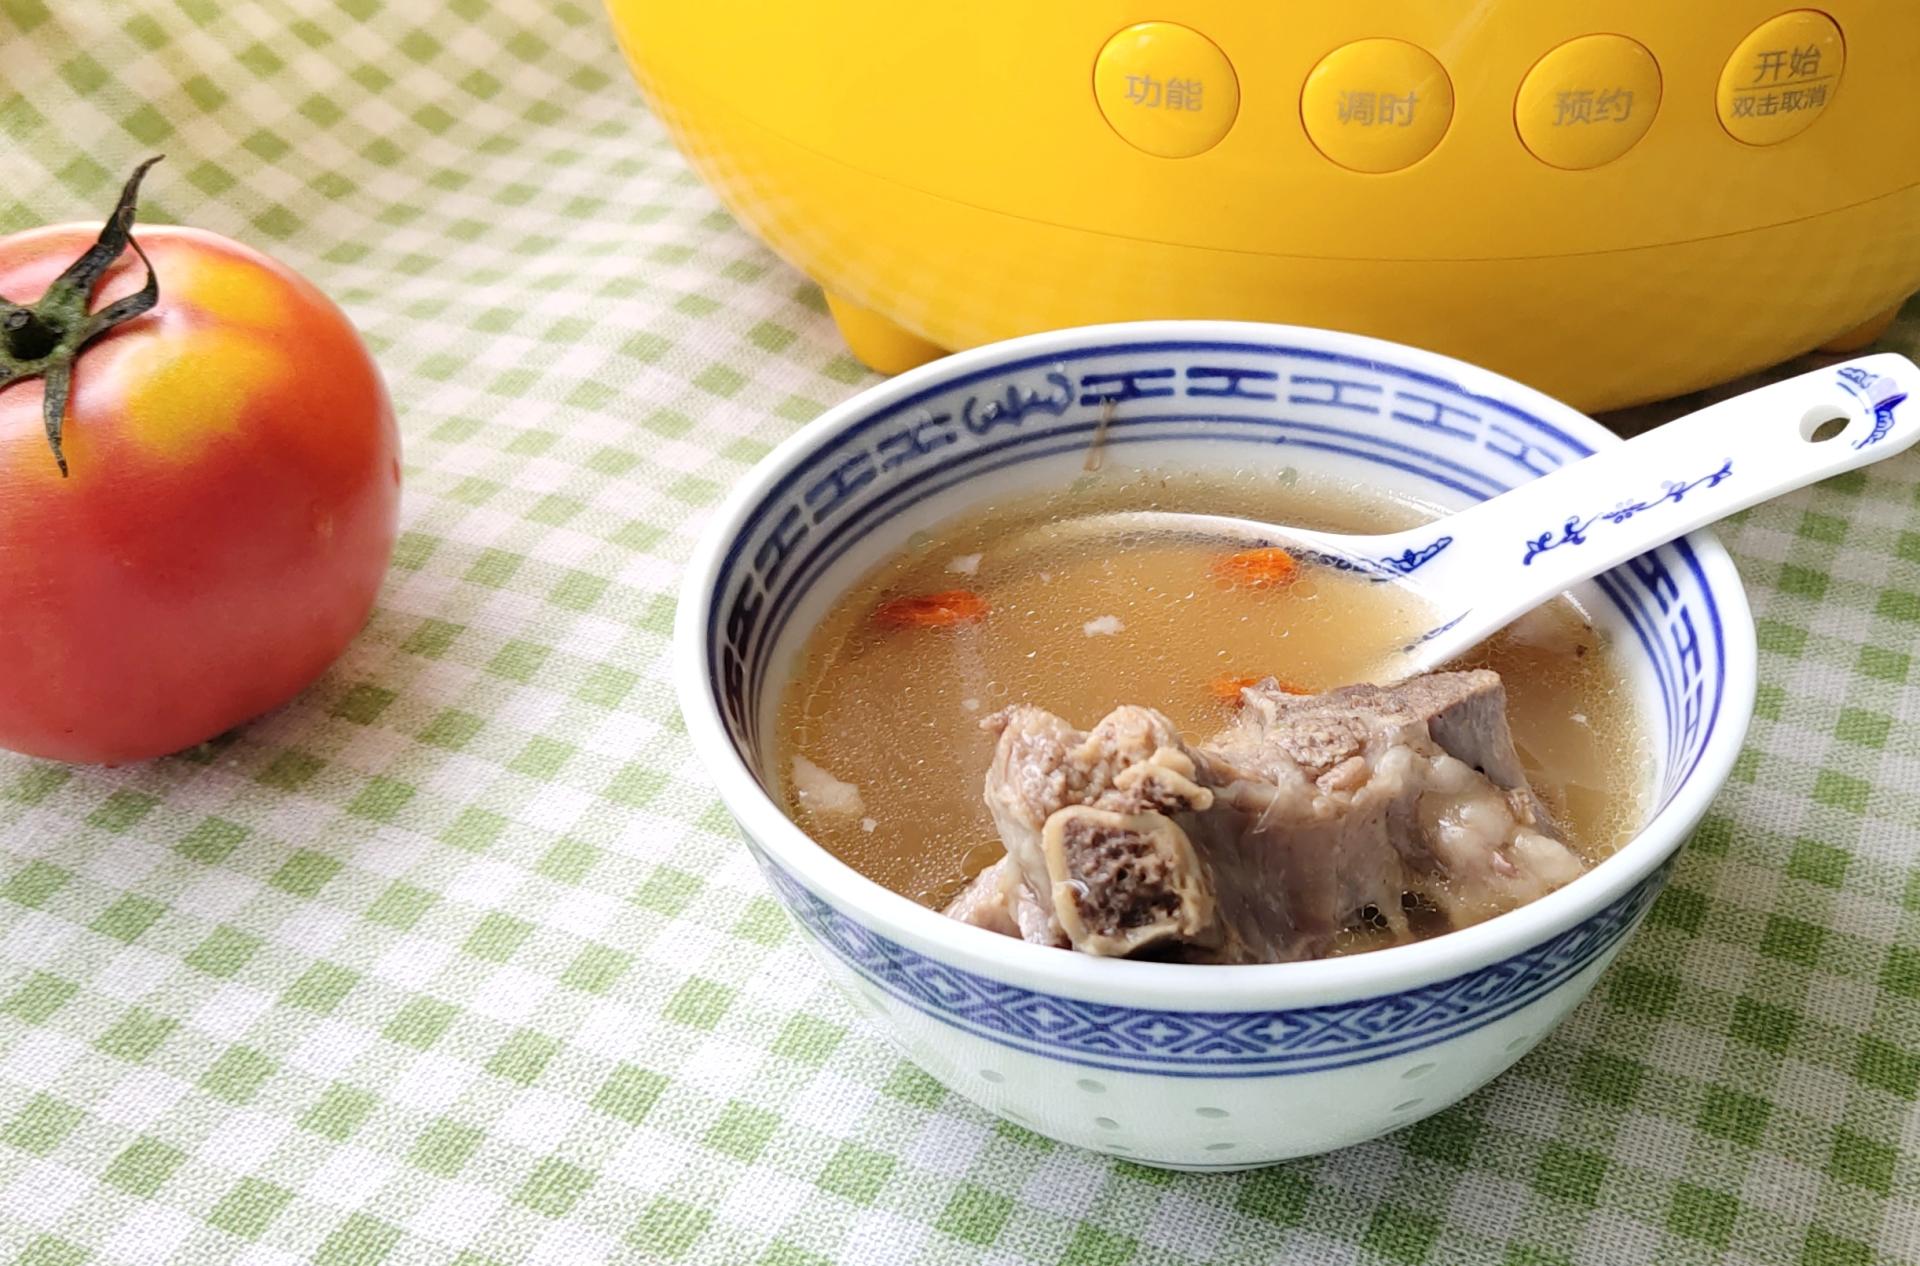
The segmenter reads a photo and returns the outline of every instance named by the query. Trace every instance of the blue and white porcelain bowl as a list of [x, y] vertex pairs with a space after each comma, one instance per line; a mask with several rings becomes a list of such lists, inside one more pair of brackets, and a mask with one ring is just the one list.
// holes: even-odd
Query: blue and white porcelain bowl
[[1307, 329], [1239, 323], [1147, 322], [1045, 333], [961, 353], [869, 389], [805, 427], [744, 480], [712, 522], [686, 576], [676, 627], [681, 703], [694, 745], [770, 882], [830, 973], [919, 1066], [982, 1107], [1064, 1142], [1157, 1165], [1228, 1170], [1333, 1149], [1406, 1125], [1452, 1103], [1509, 1067], [1583, 999], [1658, 893], [1672, 857], [1728, 775], [1750, 718], [1757, 676], [1754, 626], [1734, 565], [1712, 536], [1700, 532], [1604, 575], [1581, 596], [1623, 660], [1645, 721], [1652, 808], [1643, 829], [1614, 855], [1571, 885], [1513, 913], [1431, 941], [1341, 959], [1269, 966], [1197, 966], [1111, 960], [1035, 946], [951, 921], [866, 879], [815, 844], [775, 802], [774, 711], [806, 636], [838, 596], [917, 531], [1009, 494], [1063, 487], [1077, 472], [1104, 412], [1109, 460], [1131, 467], [1224, 471], [1273, 462], [1451, 507], [1482, 499], [1618, 440], [1589, 417], [1501, 376], [1448, 358], [1371, 339]]

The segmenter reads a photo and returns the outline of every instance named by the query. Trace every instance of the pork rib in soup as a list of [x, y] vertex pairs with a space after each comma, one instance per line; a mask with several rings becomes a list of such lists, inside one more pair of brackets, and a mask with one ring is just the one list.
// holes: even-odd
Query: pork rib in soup
[[1496, 673], [1481, 671], [1430, 675], [1384, 689], [1361, 684], [1305, 698], [1282, 692], [1270, 679], [1246, 689], [1238, 720], [1202, 745], [1187, 745], [1167, 717], [1149, 708], [1123, 705], [1085, 734], [1040, 708], [1014, 707], [988, 720], [999, 737], [984, 791], [1010, 862], [991, 867], [947, 908], [954, 917], [1037, 941], [1103, 955], [1153, 954], [1199, 963], [1279, 962], [1324, 955], [1363, 914], [1403, 940], [1412, 936], [1410, 911], [1423, 908], [1460, 927], [1528, 902], [1580, 875], [1585, 864], [1564, 845], [1526, 780], [1506, 722], [1504, 690]]
[[[1067, 521], [1119, 509], [1205, 510], [1346, 531], [1391, 529], [1426, 518], [1419, 508], [1343, 487], [1296, 485], [1287, 473], [1207, 479], [1109, 470], [1056, 497], [994, 507], [921, 535], [844, 596], [810, 637], [781, 705], [779, 753], [788, 809], [818, 842], [874, 879], [929, 906], [1028, 940], [1200, 961], [1262, 961], [1364, 950], [1474, 922], [1548, 891], [1608, 853], [1639, 826], [1645, 778], [1639, 728], [1607, 648], [1570, 602], [1552, 603], [1479, 650], [1464, 681], [1444, 700], [1445, 674], [1400, 699], [1362, 698], [1339, 689], [1370, 672], [1365, 651], [1424, 629], [1427, 613], [1405, 591], [1256, 550], [1240, 556], [1165, 538], [1090, 541]], [[1047, 812], [1035, 821], [1041, 869], [1029, 874], [988, 778], [1009, 735], [1030, 724], [1066, 732], [1119, 710], [1170, 741], [1155, 746], [1193, 761], [1191, 781], [1216, 803], [1161, 815], [1182, 832], [1197, 865], [1167, 869], [1168, 889], [1145, 903], [1171, 914], [1100, 932], [1102, 914], [1090, 907], [1078, 942], [1060, 916], [1044, 861]], [[1257, 863], [1264, 852], [1233, 844], [1230, 816], [1283, 786], [1432, 819], [1404, 839], [1340, 827], [1329, 837], [1344, 850], [1371, 841], [1372, 871], [1340, 853], [1316, 868], [1317, 847], [1287, 844], [1285, 877]], [[1296, 759], [1293, 775], [1248, 754], [1344, 707], [1370, 765], [1353, 787], [1316, 788], [1331, 771]], [[1181, 855], [1164, 827], [1122, 847], [1089, 814], [1123, 809], [1084, 802], [1060, 824], [1058, 847], [1069, 885], [1105, 875], [1095, 839], [1146, 858]], [[1487, 851], [1462, 850], [1483, 831], [1507, 832]], [[1477, 742], [1505, 753], [1491, 765], [1458, 745]], [[1446, 834], [1444, 804], [1473, 829]], [[1283, 888], [1284, 910], [1266, 898]]]

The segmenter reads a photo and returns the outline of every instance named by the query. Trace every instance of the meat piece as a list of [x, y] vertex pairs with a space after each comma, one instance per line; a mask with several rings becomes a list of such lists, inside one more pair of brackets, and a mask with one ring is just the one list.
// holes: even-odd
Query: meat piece
[[1041, 835], [1055, 917], [1073, 946], [1098, 954], [1122, 956], [1162, 940], [1193, 941], [1211, 938], [1217, 922], [1208, 878], [1184, 830], [1162, 811], [1120, 812], [1081, 805], [1063, 808], [1049, 816]]
[[1010, 857], [1004, 857], [987, 867], [953, 898], [944, 911], [948, 917], [1006, 935], [1028, 939], [1036, 943], [1065, 947], [1068, 943], [1053, 926], [1050, 915], [1038, 905]]
[[836, 777], [804, 756], [794, 755], [791, 766], [796, 798], [802, 807], [815, 812], [845, 816], [857, 816], [864, 813], [865, 807], [858, 787]]
[[1001, 733], [987, 781], [987, 799], [1008, 858], [1046, 919], [1044, 938], [1101, 953], [1127, 954], [1168, 938], [1202, 938], [1215, 919], [1199, 861], [1175, 817], [1208, 809], [1213, 793], [1194, 782], [1195, 767], [1171, 722], [1158, 712], [1139, 707], [1117, 707], [1089, 733], [1081, 734], [1058, 717], [1037, 708], [1015, 706], [983, 722]]
[[1543, 807], [1528, 786], [1506, 724], [1504, 690], [1496, 673], [1434, 674], [1392, 687], [1355, 686], [1301, 698], [1269, 682], [1248, 688], [1235, 723], [1206, 744], [1186, 745], [1169, 719], [1152, 709], [1123, 705], [1085, 734], [1040, 708], [1015, 707], [987, 720], [1000, 736], [984, 790], [1008, 856], [989, 871], [993, 892], [967, 890], [950, 911], [970, 921], [1100, 955], [1152, 954], [1195, 962], [1271, 962], [1318, 956], [1365, 913], [1406, 937], [1406, 903], [1425, 904], [1459, 927], [1525, 903], [1579, 875], [1584, 866], [1559, 840]]
[[1242, 694], [1246, 704], [1235, 725], [1211, 742], [1225, 752], [1258, 750], [1270, 744], [1318, 778], [1339, 762], [1356, 759], [1372, 737], [1424, 723], [1432, 743], [1501, 788], [1521, 792], [1531, 814], [1547, 833], [1554, 833], [1547, 812], [1530, 789], [1507, 722], [1504, 686], [1496, 672], [1478, 671], [1426, 674], [1386, 688], [1360, 683], [1309, 697], [1258, 686]]

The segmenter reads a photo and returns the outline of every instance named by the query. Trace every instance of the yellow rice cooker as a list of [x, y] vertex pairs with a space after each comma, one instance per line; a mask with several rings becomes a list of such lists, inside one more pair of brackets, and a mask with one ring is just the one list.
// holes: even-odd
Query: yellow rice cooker
[[1618, 0], [1606, 6], [1503, 0], [1352, 0], [1338, 4], [985, 0], [933, 5], [889, 0], [607, 0], [617, 33], [649, 100], [693, 164], [740, 220], [821, 285], [853, 351], [878, 370], [894, 372], [947, 351], [1048, 327], [1146, 317], [1244, 317], [1378, 334], [1484, 363], [1590, 410], [1661, 398], [1721, 381], [1820, 345], [1864, 344], [1920, 286], [1920, 4], [1912, 0], [1831, 0], [1819, 9], [1780, 9], [1777, 0]]

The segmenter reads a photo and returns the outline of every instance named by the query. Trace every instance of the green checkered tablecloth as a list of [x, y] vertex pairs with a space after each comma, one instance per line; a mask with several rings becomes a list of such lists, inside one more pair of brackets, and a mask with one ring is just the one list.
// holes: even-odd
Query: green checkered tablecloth
[[[1807, 490], [1727, 528], [1759, 613], [1762, 685], [1749, 749], [1642, 932], [1572, 1020], [1490, 1089], [1405, 1132], [1340, 1154], [1235, 1176], [1179, 1176], [1079, 1153], [984, 1115], [902, 1061], [825, 982], [762, 884], [689, 750], [674, 707], [668, 633], [678, 573], [714, 500], [781, 436], [869, 380], [837, 341], [818, 294], [731, 223], [649, 120], [589, 0], [151, 0], [0, 0], [0, 231], [101, 214], [135, 158], [164, 149], [145, 211], [251, 241], [304, 271], [346, 305], [386, 368], [407, 442], [404, 532], [377, 614], [343, 661], [300, 701], [207, 751], [109, 772], [0, 757], [0, 1260], [46, 1266], [86, 1263], [824, 1263], [1793, 1263], [1850, 1266], [1920, 1259], [1920, 453]], [[1920, 309], [1889, 340], [1920, 351]]]

